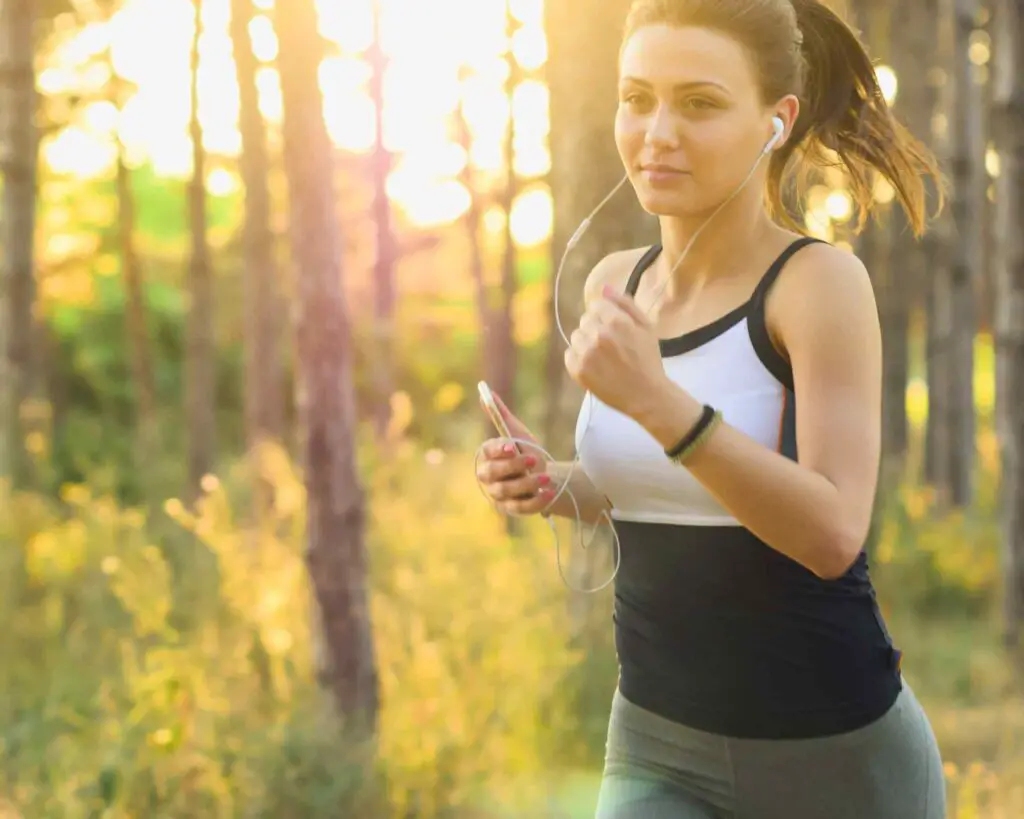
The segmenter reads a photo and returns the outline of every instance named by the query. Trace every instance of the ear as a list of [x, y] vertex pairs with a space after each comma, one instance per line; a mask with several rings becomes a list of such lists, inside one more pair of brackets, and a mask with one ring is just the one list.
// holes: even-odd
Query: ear
[[792, 133], [800, 111], [800, 103], [798, 98], [794, 95], [787, 95], [778, 101], [773, 108], [772, 115], [781, 119], [784, 124], [783, 134], [774, 147], [777, 150], [788, 141]]

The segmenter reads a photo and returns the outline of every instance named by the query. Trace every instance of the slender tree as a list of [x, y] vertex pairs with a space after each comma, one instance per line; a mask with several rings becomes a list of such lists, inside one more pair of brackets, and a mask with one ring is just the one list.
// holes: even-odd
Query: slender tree
[[202, 478], [212, 470], [215, 457], [216, 425], [214, 307], [212, 268], [207, 236], [206, 157], [199, 111], [199, 82], [200, 46], [203, 30], [202, 22], [203, 0], [194, 0], [194, 30], [191, 54], [191, 107], [190, 130], [193, 159], [193, 168], [187, 196], [192, 248], [189, 273], [189, 310], [186, 370], [187, 462], [188, 473], [186, 497], [193, 499], [198, 495]]
[[[613, 139], [613, 123], [617, 100], [617, 58], [628, 1], [619, 0], [603, 3], [598, 14], [589, 0], [550, 0], [545, 9], [545, 26], [550, 42], [547, 75], [550, 97], [552, 167], [550, 177], [554, 208], [553, 262], [556, 268], [568, 241], [583, 219], [601, 202], [624, 174]], [[582, 311], [582, 285], [593, 264], [610, 252], [657, 241], [654, 220], [645, 217], [628, 185], [608, 205], [566, 263], [557, 304], [567, 335], [576, 327]], [[580, 391], [566, 382], [563, 359], [565, 345], [552, 322], [546, 369], [548, 407], [542, 431], [547, 448], [558, 457], [567, 457], [573, 450], [570, 420], [579, 408]]]
[[394, 389], [394, 342], [396, 294], [395, 271], [399, 251], [394, 230], [391, 201], [387, 191], [387, 181], [392, 168], [393, 160], [384, 140], [384, 79], [387, 69], [387, 60], [382, 45], [382, 15], [379, 3], [372, 3], [371, 10], [373, 17], [373, 41], [367, 57], [371, 67], [370, 88], [375, 110], [375, 139], [371, 159], [371, 175], [373, 186], [373, 213], [376, 236], [374, 271], [374, 318], [373, 327], [375, 344], [373, 373], [374, 385], [373, 416], [377, 436], [382, 436], [387, 429], [391, 415], [390, 402]]
[[329, 665], [325, 680], [341, 713], [369, 735], [375, 732], [378, 707], [378, 683], [368, 604], [364, 493], [357, 474], [355, 443], [356, 417], [352, 363], [352, 334], [342, 284], [342, 265], [334, 180], [335, 162], [324, 118], [318, 70], [324, 51], [313, 0], [293, 0], [276, 6], [275, 18], [279, 41], [279, 62], [284, 109], [284, 154], [289, 188], [292, 253], [298, 272], [298, 363], [307, 396], [304, 420], [308, 534], [307, 563], [321, 615]]
[[278, 441], [283, 437], [284, 411], [283, 372], [283, 298], [271, 214], [271, 197], [269, 181], [271, 169], [266, 122], [260, 109], [257, 82], [258, 62], [255, 55], [250, 31], [255, 15], [252, 0], [231, 0], [231, 36], [239, 90], [240, 114], [239, 120], [242, 148], [240, 167], [245, 193], [245, 212], [243, 228], [243, 286], [245, 305], [245, 414], [247, 444], [251, 451], [267, 440]]
[[34, 271], [34, 242], [36, 223], [36, 189], [38, 154], [38, 136], [35, 124], [37, 104], [34, 64], [34, 34], [37, 8], [34, 0], [3, 0], [0, 4], [0, 63], [3, 67], [0, 119], [3, 150], [0, 159], [3, 182], [0, 240], [0, 405], [0, 478], [7, 476], [15, 486], [26, 486], [33, 480], [32, 462], [26, 447], [22, 416], [34, 392], [38, 358], [34, 317], [36, 294]]
[[1020, 228], [1024, 220], [1024, 0], [997, 0], [994, 17], [995, 57], [993, 80], [994, 131], [1000, 159], [996, 208], [997, 251], [995, 255], [996, 310], [995, 314], [1000, 398], [996, 407], [1003, 416], [999, 424], [1001, 447], [1004, 608], [1006, 637], [1009, 644], [1019, 650], [1024, 617], [1024, 309], [1024, 244]]
[[949, 119], [954, 129], [952, 170], [953, 184], [952, 216], [956, 231], [951, 267], [952, 333], [950, 338], [951, 402], [950, 491], [952, 504], [959, 506], [970, 505], [975, 457], [974, 344], [977, 328], [976, 315], [977, 287], [982, 277], [983, 198], [984, 190], [983, 96], [969, 52], [978, 12], [978, 0], [954, 0], [956, 113]]

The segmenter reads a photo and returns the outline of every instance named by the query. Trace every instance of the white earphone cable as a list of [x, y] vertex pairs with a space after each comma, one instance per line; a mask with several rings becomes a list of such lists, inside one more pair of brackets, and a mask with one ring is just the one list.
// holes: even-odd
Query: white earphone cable
[[[593, 394], [588, 391], [583, 399], [590, 402], [587, 411], [587, 422], [581, 435], [568, 471], [558, 490], [541, 513], [547, 521], [555, 539], [556, 563], [562, 582], [573, 591], [590, 594], [599, 592], [615, 581], [621, 562], [621, 544], [610, 511], [605, 508], [597, 520], [607, 520], [613, 539], [614, 567], [608, 579], [592, 589], [578, 588], [572, 585], [566, 576], [561, 558], [560, 543], [556, 525], [550, 512], [563, 494], [567, 495], [573, 506], [575, 514], [574, 533], [578, 535], [581, 548], [587, 550], [594, 536], [584, 542], [580, 532], [583, 524], [577, 499], [568, 488], [582, 453], [582, 448], [593, 417]], [[734, 190], [711, 214], [693, 234], [664, 280], [651, 303], [648, 312], [658, 303], [666, 287], [702, 232], [721, 211], [742, 192], [753, 177], [762, 160], [778, 142], [784, 132], [784, 123], [776, 116], [773, 120], [774, 135], [761, 152], [745, 178]], [[571, 343], [562, 326], [559, 309], [559, 292], [561, 276], [569, 253], [574, 249], [591, 225], [592, 221], [629, 179], [627, 173], [593, 211], [583, 220], [566, 245], [556, 272], [553, 288], [554, 316], [557, 329], [565, 345], [569, 347]], [[545, 449], [534, 441], [516, 438], [505, 439], [538, 452], [548, 461], [553, 463], [557, 460]], [[474, 473], [477, 474], [479, 462], [483, 449], [482, 443], [474, 456]], [[478, 477], [478, 486], [491, 503], [496, 506], [494, 499], [486, 493]]]

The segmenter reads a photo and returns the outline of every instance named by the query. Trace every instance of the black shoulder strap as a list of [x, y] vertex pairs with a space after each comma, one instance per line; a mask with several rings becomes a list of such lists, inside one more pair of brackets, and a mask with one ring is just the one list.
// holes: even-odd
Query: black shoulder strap
[[662, 248], [661, 244], [655, 244], [644, 253], [634, 268], [627, 282], [624, 294], [635, 297], [641, 276], [654, 262], [661, 252]]
[[768, 269], [757, 286], [752, 297], [752, 301], [763, 303], [766, 296], [791, 257], [804, 247], [817, 243], [825, 243], [824, 241], [813, 237], [802, 237], [793, 241], [779, 256]]
[[747, 319], [749, 336], [758, 357], [769, 372], [787, 389], [792, 392], [794, 388], [792, 370], [789, 363], [779, 352], [772, 341], [767, 328], [765, 313], [766, 298], [776, 280], [790, 258], [802, 248], [815, 243], [826, 243], [822, 240], [811, 237], [803, 237], [791, 243], [780, 255], [762, 277], [749, 302]]

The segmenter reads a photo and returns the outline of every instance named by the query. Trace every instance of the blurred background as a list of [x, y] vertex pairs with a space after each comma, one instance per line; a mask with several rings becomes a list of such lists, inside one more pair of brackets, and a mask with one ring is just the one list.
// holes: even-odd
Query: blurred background
[[[494, 432], [476, 403], [475, 381], [485, 377], [557, 457], [569, 460], [580, 393], [563, 375], [562, 342], [552, 324], [552, 272], [570, 234], [622, 175], [612, 140], [617, 50], [627, 2], [622, 0], [131, 0], [0, 0], [0, 700], [0, 815], [25, 819], [155, 817], [431, 818], [592, 816], [615, 675], [610, 593], [575, 595], [558, 578], [552, 534], [537, 520], [504, 521], [480, 494], [472, 473], [475, 447]], [[857, 237], [842, 172], [817, 174], [805, 198], [807, 231], [859, 252], [874, 277], [885, 337], [884, 464], [869, 552], [882, 606], [905, 656], [905, 674], [929, 711], [945, 755], [951, 817], [1024, 817], [1024, 711], [1019, 633], [1024, 610], [1024, 4], [1020, 0], [859, 0], [842, 9], [871, 46], [888, 103], [942, 157], [951, 204], [916, 243], [882, 182], [875, 189], [880, 215]], [[566, 327], [576, 326], [586, 271], [606, 252], [654, 241], [657, 226], [624, 190], [601, 215], [568, 264], [560, 304]], [[560, 531], [572, 580], [593, 587], [610, 572], [606, 539], [585, 552], [571, 550], [568, 525]]]

